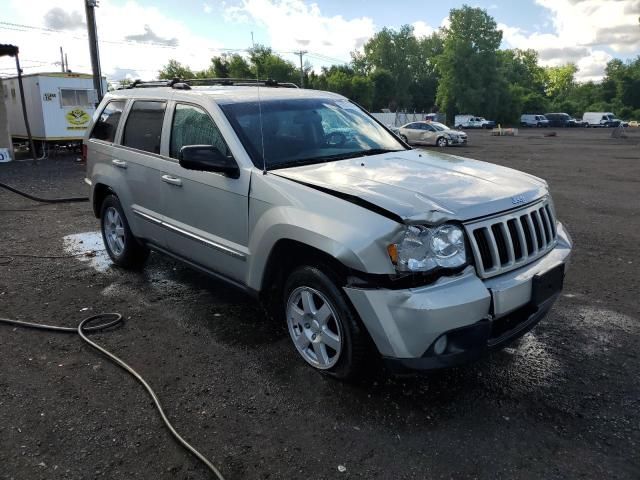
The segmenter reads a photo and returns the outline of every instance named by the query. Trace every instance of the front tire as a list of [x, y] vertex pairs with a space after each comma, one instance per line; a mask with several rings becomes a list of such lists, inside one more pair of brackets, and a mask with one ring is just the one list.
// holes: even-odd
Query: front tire
[[400, 135], [401, 139], [406, 143], [408, 144], [408, 140], [406, 136], [404, 135]]
[[105, 248], [113, 263], [121, 267], [129, 269], [139, 269], [144, 265], [149, 255], [149, 249], [140, 243], [136, 238], [131, 231], [118, 198], [114, 195], [108, 195], [104, 200], [102, 204], [100, 217], [101, 223], [101, 231]]
[[367, 349], [367, 335], [354, 313], [333, 274], [326, 270], [313, 266], [302, 266], [292, 272], [285, 284], [283, 301], [288, 331], [298, 353], [311, 367], [324, 374], [340, 379], [355, 379], [363, 372]]
[[439, 137], [436, 142], [436, 145], [441, 148], [447, 147], [448, 145], [448, 141], [447, 139], [443, 137]]

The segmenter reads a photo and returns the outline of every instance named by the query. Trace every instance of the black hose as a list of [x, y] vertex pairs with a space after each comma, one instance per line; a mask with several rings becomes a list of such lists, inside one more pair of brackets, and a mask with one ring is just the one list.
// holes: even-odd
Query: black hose
[[3, 188], [16, 194], [37, 202], [46, 203], [69, 203], [88, 202], [90, 197], [71, 197], [67, 198], [47, 199], [34, 196], [3, 183], [0, 182], [0, 188]]
[[[126, 363], [119, 358], [88, 338], [85, 333], [100, 331], [113, 327], [119, 324], [123, 321], [122, 315], [118, 313], [101, 313], [99, 314], [87, 317], [80, 322], [77, 327], [65, 327], [35, 323], [5, 318], [0, 317], [0, 323], [41, 330], [63, 333], [76, 333], [80, 336], [82, 340], [101, 353], [114, 363], [125, 370], [143, 385], [154, 402], [157, 409], [164, 423], [170, 432], [179, 443], [203, 463], [215, 476], [219, 480], [225, 480], [220, 472], [208, 459], [181, 437], [167, 418], [158, 398], [156, 394], [148, 383], [144, 380], [142, 376]], [[91, 322], [103, 319], [107, 321], [94, 326], [85, 326]]]

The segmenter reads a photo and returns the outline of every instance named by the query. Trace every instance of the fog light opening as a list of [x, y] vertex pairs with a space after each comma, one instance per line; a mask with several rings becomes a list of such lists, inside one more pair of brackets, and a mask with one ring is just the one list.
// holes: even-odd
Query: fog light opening
[[436, 355], [440, 355], [444, 353], [447, 347], [448, 342], [447, 337], [447, 335], [443, 335], [439, 338], [438, 338], [434, 344], [433, 350]]

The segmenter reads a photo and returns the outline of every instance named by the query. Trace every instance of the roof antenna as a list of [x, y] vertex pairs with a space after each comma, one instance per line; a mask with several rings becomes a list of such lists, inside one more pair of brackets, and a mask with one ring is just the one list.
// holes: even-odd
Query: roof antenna
[[[263, 175], [267, 175], [267, 170], [265, 153], [265, 149], [263, 127], [263, 123], [261, 103], [260, 89], [259, 72], [259, 65], [260, 64], [256, 63], [256, 83], [258, 100], [259, 114], [259, 120], [261, 141], [261, 145], [263, 161]], [[255, 45], [253, 32], [251, 32], [252, 44], [255, 55]]]

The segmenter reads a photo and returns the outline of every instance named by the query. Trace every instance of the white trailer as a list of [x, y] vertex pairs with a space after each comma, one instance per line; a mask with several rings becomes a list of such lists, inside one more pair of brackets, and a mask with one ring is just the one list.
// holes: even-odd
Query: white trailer
[[[26, 108], [33, 139], [39, 142], [71, 143], [81, 141], [94, 113], [97, 97], [93, 85], [92, 75], [79, 73], [40, 73], [23, 75]], [[17, 77], [5, 77], [2, 81], [10, 135], [14, 140], [19, 141], [27, 138], [26, 130], [20, 97]], [[106, 91], [106, 79], [103, 78], [103, 91]]]

